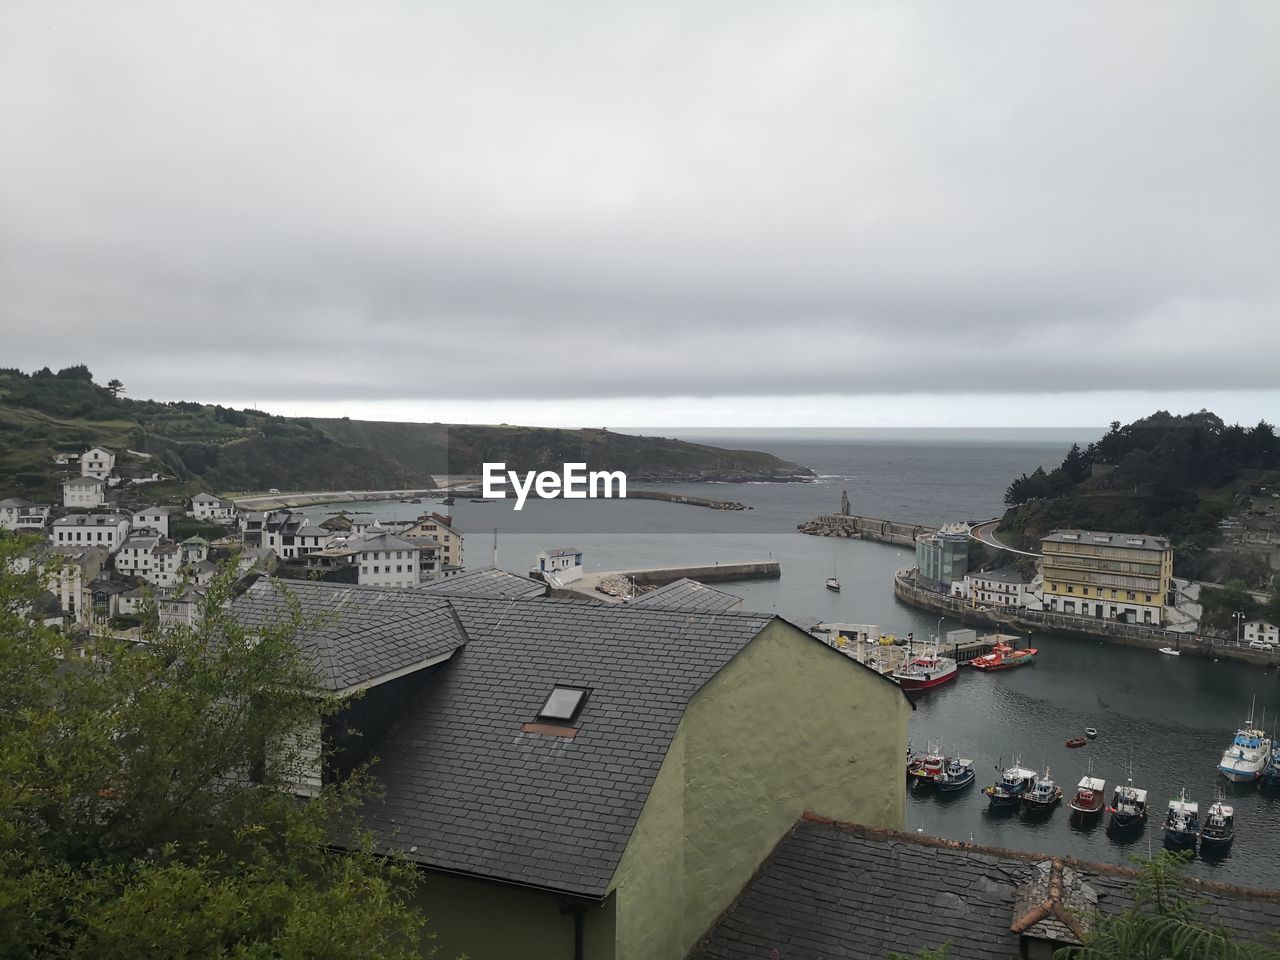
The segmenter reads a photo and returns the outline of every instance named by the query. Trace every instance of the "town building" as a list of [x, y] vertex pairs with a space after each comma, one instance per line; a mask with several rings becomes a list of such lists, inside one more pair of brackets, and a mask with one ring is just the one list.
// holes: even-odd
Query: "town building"
[[421, 515], [416, 523], [400, 535], [411, 540], [422, 538], [432, 539], [438, 542], [441, 573], [448, 574], [460, 569], [464, 566], [463, 557], [463, 534], [454, 524], [452, 517], [442, 514], [433, 512]]
[[584, 571], [582, 551], [576, 547], [559, 547], [542, 550], [537, 556], [534, 569], [529, 573], [536, 578], [545, 580], [555, 586], [561, 586], [581, 579]]
[[189, 515], [197, 519], [220, 523], [231, 523], [237, 519], [235, 502], [202, 492], [191, 497]]
[[87, 587], [102, 571], [108, 560], [107, 549], [101, 546], [55, 547], [46, 541], [36, 544], [29, 552], [15, 559], [15, 572], [23, 573], [35, 567], [45, 581], [47, 588], [70, 622], [84, 626], [88, 626], [92, 606]]
[[1047, 610], [1099, 619], [1160, 626], [1165, 622], [1164, 607], [1173, 604], [1173, 547], [1167, 538], [1138, 534], [1109, 533], [1079, 530], [1056, 530], [1042, 539], [1043, 606]]
[[1030, 585], [1017, 570], [1010, 568], [967, 573], [959, 584], [953, 584], [952, 594], [969, 601], [972, 606], [1003, 607], [1026, 607], [1030, 594]]
[[0, 501], [0, 528], [20, 532], [39, 532], [48, 522], [51, 506], [46, 504], [37, 504], [23, 498], [11, 497]]
[[151, 529], [164, 539], [170, 535], [170, 519], [173, 514], [181, 512], [179, 507], [152, 505], [133, 512], [132, 524], [133, 530]]
[[117, 550], [129, 534], [131, 521], [129, 516], [121, 513], [92, 513], [88, 514], [70, 514], [54, 521], [51, 528], [51, 542], [58, 547], [101, 546], [110, 554]]
[[[883, 960], [895, 952], [914, 956], [946, 946], [946, 960], [1051, 960], [1056, 950], [1078, 946], [1100, 917], [1113, 916], [1132, 908], [1139, 875], [1133, 867], [1088, 863], [1041, 854], [1000, 849], [924, 835], [836, 822], [808, 813], [777, 846], [763, 866], [690, 955], [690, 960], [735, 960], [776, 957], [788, 960]], [[1200, 921], [1208, 926], [1225, 927], [1242, 942], [1262, 945], [1280, 925], [1280, 894], [1191, 879], [1186, 890]]]
[[952, 583], [962, 581], [968, 568], [969, 532], [963, 524], [950, 524], [932, 533], [917, 536], [915, 540], [917, 574], [917, 583], [923, 588], [944, 593], [950, 592]]
[[358, 583], [367, 586], [400, 588], [417, 586], [421, 581], [421, 548], [410, 540], [383, 533], [347, 540], [347, 547], [356, 551], [355, 563], [358, 569]]
[[116, 571], [122, 574], [141, 577], [150, 580], [154, 551], [163, 541], [159, 535], [148, 529], [143, 532], [134, 531], [123, 541], [114, 558], [114, 564]]
[[100, 446], [96, 446], [83, 453], [79, 459], [82, 476], [105, 480], [110, 477], [114, 469], [116, 461], [116, 454], [108, 448]]
[[91, 509], [105, 505], [107, 485], [105, 479], [94, 477], [76, 477], [63, 482], [63, 506], [72, 509]]
[[1252, 620], [1243, 624], [1242, 633], [1242, 641], [1246, 643], [1261, 642], [1273, 645], [1280, 645], [1280, 627], [1269, 622], [1258, 620]]
[[[843, 656], [797, 627], [772, 615], [610, 605], [541, 598], [527, 600], [450, 596], [425, 589], [394, 591], [301, 581], [288, 586], [306, 618], [331, 610], [340, 615], [298, 639], [330, 694], [377, 690], [351, 702], [331, 722], [298, 732], [310, 761], [294, 775], [294, 789], [304, 796], [373, 757], [377, 795], [362, 808], [363, 819], [384, 840], [379, 852], [398, 854], [422, 870], [421, 903], [431, 911], [431, 944], [443, 957], [465, 954], [475, 960], [558, 960], [577, 955], [602, 960], [684, 957], [733, 902], [806, 809], [900, 829], [906, 808], [902, 758], [911, 703], [892, 681]], [[259, 581], [231, 604], [245, 627], [289, 621], [290, 600], [269, 582]]]

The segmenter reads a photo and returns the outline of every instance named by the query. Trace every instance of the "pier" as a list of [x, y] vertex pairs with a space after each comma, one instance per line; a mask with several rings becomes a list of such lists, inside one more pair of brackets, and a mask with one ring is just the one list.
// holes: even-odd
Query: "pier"
[[740, 502], [715, 499], [660, 491], [632, 489], [628, 491], [626, 499], [638, 499], [657, 500], [674, 503], [690, 505], [719, 510], [738, 511], [750, 509]]
[[[890, 674], [902, 664], [909, 649], [913, 655], [918, 654], [925, 644], [923, 640], [915, 640], [911, 648], [897, 642], [884, 643], [881, 639], [890, 636], [879, 633], [879, 628], [872, 625], [832, 622], [818, 623], [813, 628], [814, 634], [825, 634], [825, 642], [853, 659], [882, 673]], [[1001, 632], [979, 635], [975, 629], [960, 629], [947, 632], [938, 647], [939, 654], [955, 659], [958, 665], [965, 665], [978, 657], [993, 652], [995, 645], [1001, 642], [1016, 648], [1022, 639], [1018, 636]], [[903, 639], [895, 636], [894, 641]]]
[[686, 578], [708, 583], [764, 579], [778, 579], [781, 575], [781, 561], [771, 559], [762, 561], [732, 562], [715, 562], [708, 564], [639, 568], [624, 570], [590, 572], [556, 592], [566, 595], [586, 595], [598, 600], [603, 599], [622, 601], [627, 596], [607, 588], [614, 583], [624, 583], [639, 588], [659, 587]]
[[798, 525], [797, 529], [803, 533], [815, 536], [861, 539], [901, 546], [914, 547], [917, 536], [934, 533], [938, 528], [934, 526], [847, 514], [831, 514], [822, 516]]

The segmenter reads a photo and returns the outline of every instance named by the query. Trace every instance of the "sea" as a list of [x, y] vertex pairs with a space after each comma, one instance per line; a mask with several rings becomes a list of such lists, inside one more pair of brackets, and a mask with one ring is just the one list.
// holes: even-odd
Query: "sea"
[[[1237, 838], [1225, 858], [1192, 860], [1190, 873], [1235, 884], [1280, 888], [1280, 795], [1229, 784], [1215, 773], [1218, 760], [1253, 704], [1269, 730], [1280, 720], [1280, 671], [1224, 661], [1181, 658], [1048, 633], [1036, 633], [1025, 640], [1040, 651], [1035, 665], [992, 675], [962, 669], [956, 682], [914, 696], [909, 736], [918, 753], [932, 743], [976, 762], [977, 784], [956, 795], [908, 791], [905, 829], [964, 841], [1122, 865], [1160, 849], [1167, 804], [1183, 787], [1204, 813], [1219, 790], [1235, 808]], [[870, 542], [821, 538], [799, 534], [795, 525], [836, 510], [845, 491], [855, 514], [926, 524], [997, 517], [1009, 482], [1023, 472], [1058, 464], [1073, 441], [1087, 444], [1103, 431], [1082, 430], [759, 432], [689, 434], [673, 430], [653, 432], [742, 449], [764, 450], [813, 469], [813, 482], [664, 485], [652, 488], [740, 502], [750, 509], [730, 512], [650, 500], [531, 500], [517, 513], [512, 500], [474, 503], [460, 496], [452, 507], [394, 502], [333, 504], [308, 508], [315, 520], [342, 509], [373, 513], [384, 519], [410, 519], [423, 510], [449, 511], [464, 534], [467, 567], [496, 566], [526, 574], [541, 548], [578, 546], [589, 571], [769, 559], [781, 561], [780, 579], [718, 585], [744, 599], [744, 607], [804, 622], [817, 620], [875, 624], [885, 633], [923, 637], [963, 626], [902, 605], [892, 595], [893, 571], [915, 561], [911, 549]], [[1145, 831], [1123, 843], [1108, 836], [1104, 817], [1082, 828], [1072, 823], [1066, 804], [1081, 776], [1105, 778], [1108, 792], [1126, 780], [1149, 791], [1150, 816]], [[1049, 770], [1064, 792], [1064, 803], [1045, 819], [992, 814], [980, 789], [1019, 757], [1024, 766]], [[1097, 727], [1099, 737], [1078, 750], [1063, 746], [1087, 727]], [[824, 588], [834, 571], [844, 587], [838, 595]], [[869, 735], [851, 725], [850, 738]]]

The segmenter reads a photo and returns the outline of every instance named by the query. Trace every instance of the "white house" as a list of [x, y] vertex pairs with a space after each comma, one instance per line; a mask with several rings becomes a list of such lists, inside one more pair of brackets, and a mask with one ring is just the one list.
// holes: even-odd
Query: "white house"
[[1030, 592], [1030, 586], [1017, 571], [1009, 569], [1000, 569], [967, 573], [962, 582], [952, 584], [952, 595], [967, 599], [975, 606], [1002, 607], [1026, 607]]
[[179, 508], [170, 506], [158, 506], [152, 505], [139, 510], [133, 514], [132, 525], [134, 530], [149, 529], [153, 530], [162, 537], [167, 538], [169, 534], [169, 527], [171, 515], [175, 512], [179, 512]]
[[1242, 642], [1249, 643], [1255, 641], [1259, 641], [1273, 645], [1280, 644], [1280, 627], [1265, 621], [1255, 620], [1244, 623], [1242, 633]]
[[105, 505], [107, 485], [105, 479], [94, 477], [78, 477], [63, 482], [63, 506], [69, 508], [80, 508], [89, 509]]
[[81, 475], [85, 477], [91, 477], [104, 480], [108, 478], [114, 470], [116, 459], [116, 455], [109, 448], [98, 446], [87, 450], [80, 458]]
[[539, 578], [562, 585], [573, 582], [581, 578], [583, 574], [583, 553], [578, 547], [560, 547], [541, 551], [537, 557], [535, 568], [530, 572]]
[[23, 532], [33, 532], [41, 530], [47, 524], [51, 507], [34, 503], [21, 498], [14, 497], [0, 500], [0, 528]]
[[414, 587], [420, 582], [420, 546], [408, 540], [385, 533], [363, 538], [348, 540], [347, 547], [357, 550], [358, 584], [391, 587]]
[[87, 585], [99, 575], [107, 559], [106, 548], [88, 546], [52, 548], [42, 542], [31, 553], [15, 559], [14, 567], [16, 572], [23, 573], [35, 566], [46, 579], [47, 588], [57, 599], [62, 609], [74, 623], [88, 624], [92, 604], [86, 593]]
[[200, 621], [205, 599], [205, 592], [197, 587], [188, 586], [180, 593], [158, 599], [156, 604], [159, 623], [163, 626], [176, 625], [194, 626]]
[[181, 543], [181, 556], [183, 565], [200, 563], [208, 560], [209, 542], [198, 535], [194, 535]]
[[130, 530], [130, 519], [127, 515], [115, 513], [98, 513], [94, 514], [75, 514], [62, 517], [53, 522], [50, 541], [57, 547], [102, 546], [110, 553], [114, 553], [126, 539]]
[[173, 587], [180, 579], [182, 563], [182, 550], [179, 544], [167, 540], [156, 547], [152, 553], [150, 570], [141, 575], [157, 587]]
[[317, 525], [307, 524], [298, 528], [292, 536], [285, 535], [283, 549], [287, 551], [286, 556], [301, 557], [323, 550], [331, 544], [338, 538], [336, 534]]
[[151, 579], [154, 552], [163, 542], [159, 534], [133, 532], [123, 542], [115, 555], [114, 562], [115, 568], [119, 573]]
[[224, 499], [202, 492], [192, 497], [190, 515], [198, 519], [222, 523], [228, 523], [236, 520], [236, 509], [234, 501]]

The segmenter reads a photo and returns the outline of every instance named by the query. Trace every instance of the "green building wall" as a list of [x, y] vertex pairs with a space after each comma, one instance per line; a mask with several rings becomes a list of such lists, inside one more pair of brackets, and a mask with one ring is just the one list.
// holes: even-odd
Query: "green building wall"
[[668, 960], [683, 957], [735, 898], [779, 840], [806, 809], [847, 821], [901, 829], [905, 811], [905, 782], [901, 766], [910, 706], [897, 688], [790, 625], [776, 620], [692, 699], [615, 877], [617, 960]]

